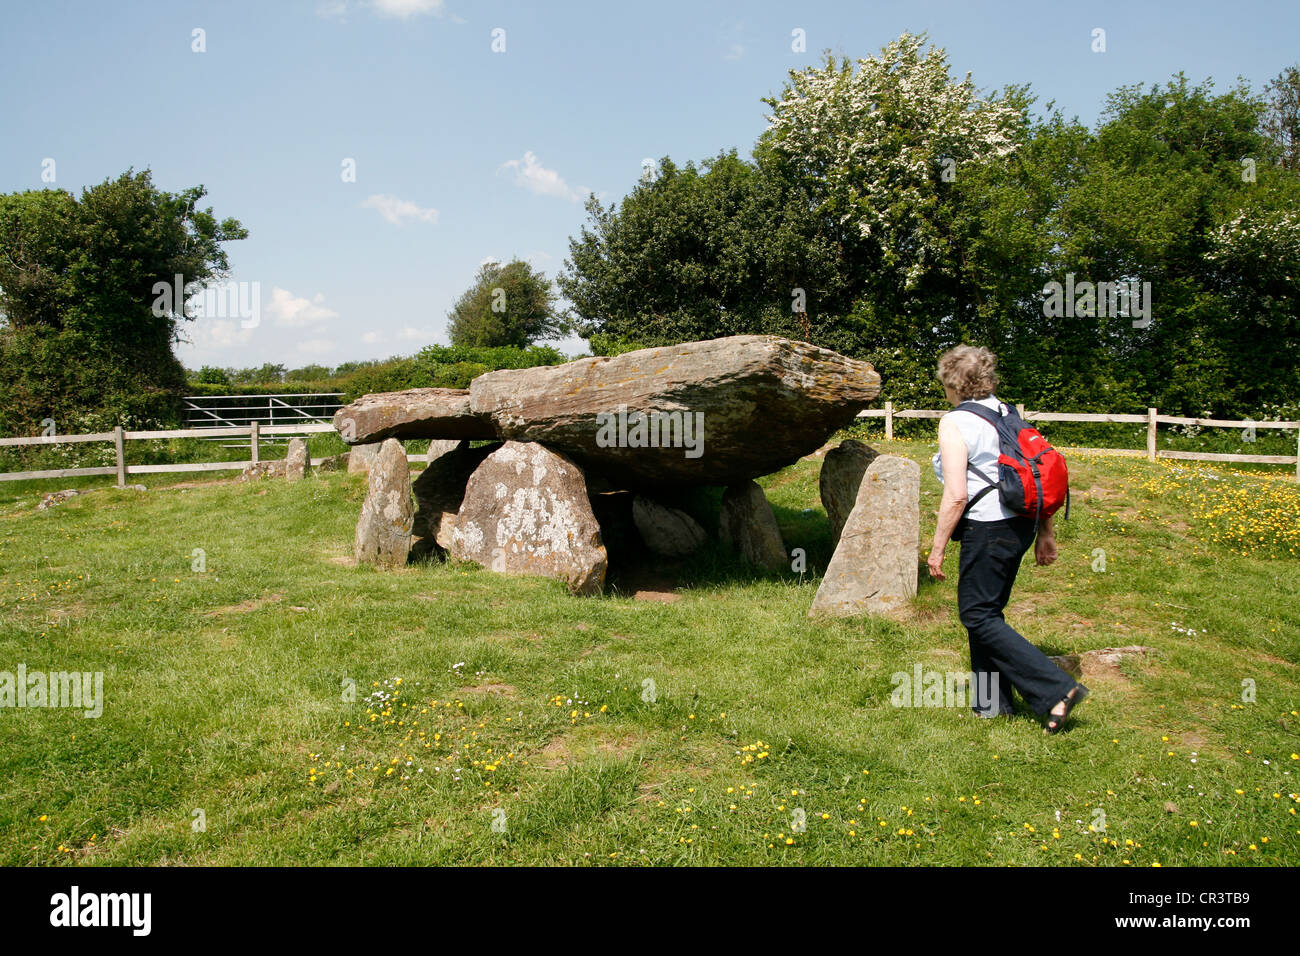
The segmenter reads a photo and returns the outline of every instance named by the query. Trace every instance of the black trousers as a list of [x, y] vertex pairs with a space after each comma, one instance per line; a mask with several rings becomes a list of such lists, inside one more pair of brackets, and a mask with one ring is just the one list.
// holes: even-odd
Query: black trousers
[[1022, 560], [1034, 541], [1035, 529], [1033, 518], [1016, 517], [992, 522], [962, 521], [958, 590], [959, 617], [968, 633], [974, 687], [996, 688], [998, 693], [985, 695], [993, 699], [975, 699], [973, 709], [982, 716], [1013, 713], [1010, 690], [1013, 686], [1036, 713], [1043, 716], [1066, 696], [1077, 682], [1008, 624], [1003, 615]]

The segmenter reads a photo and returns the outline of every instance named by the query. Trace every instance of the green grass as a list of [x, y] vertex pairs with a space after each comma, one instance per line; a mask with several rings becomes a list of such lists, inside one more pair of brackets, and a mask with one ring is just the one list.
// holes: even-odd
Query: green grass
[[[679, 568], [680, 602], [571, 598], [560, 584], [436, 562], [387, 573], [350, 565], [351, 536], [366, 484], [361, 476], [324, 475], [296, 484], [147, 476], [148, 493], [103, 488], [37, 513], [35, 487], [0, 487], [0, 669], [103, 671], [106, 703], [98, 720], [70, 710], [0, 709], [0, 864], [828, 864], [1295, 865], [1300, 862], [1300, 738], [1300, 563], [1290, 557], [1244, 555], [1200, 525], [1189, 503], [1169, 488], [1171, 465], [1071, 456], [1074, 511], [1061, 528], [1058, 564], [1023, 567], [1008, 618], [1050, 654], [1137, 643], [1155, 648], [1151, 658], [1087, 679], [1093, 691], [1065, 734], [1047, 739], [1032, 714], [982, 722], [963, 708], [893, 708], [892, 673], [967, 667], [965, 636], [955, 613], [956, 547], [943, 584], [925, 577], [909, 620], [811, 621], [805, 616], [831, 548], [817, 493], [817, 459], [807, 459], [764, 481], [789, 547], [807, 549], [809, 573], [762, 577], [715, 549]], [[1235, 489], [1258, 482], [1278, 522], [1300, 523], [1300, 503], [1277, 479], [1220, 472]], [[928, 545], [939, 491], [928, 466], [933, 445], [898, 441], [886, 448], [923, 464], [923, 545]], [[191, 571], [196, 548], [205, 552], [206, 572]], [[1106, 551], [1106, 572], [1092, 571], [1097, 548]], [[1254, 681], [1256, 701], [1242, 703], [1244, 680]]]

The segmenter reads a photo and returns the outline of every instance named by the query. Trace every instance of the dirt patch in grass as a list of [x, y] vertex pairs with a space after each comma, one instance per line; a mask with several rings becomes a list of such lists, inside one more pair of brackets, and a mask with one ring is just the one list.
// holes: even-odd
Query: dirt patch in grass
[[677, 786], [694, 786], [714, 775], [728, 773], [737, 764], [736, 746], [719, 740], [700, 740], [688, 745], [676, 740], [670, 747], [647, 756], [642, 762], [643, 780], [638, 787], [639, 795], [636, 802], [644, 802], [661, 799], [661, 795]]
[[453, 693], [458, 696], [489, 695], [498, 696], [509, 699], [519, 699], [518, 690], [512, 685], [501, 683], [487, 683], [478, 685], [461, 687]]
[[78, 602], [70, 605], [50, 609], [48, 613], [48, 623], [58, 624], [71, 619], [78, 619], [85, 616], [87, 609], [83, 603]]
[[278, 603], [283, 600], [283, 594], [275, 593], [257, 598], [251, 598], [237, 604], [214, 609], [204, 612], [204, 617], [214, 617], [228, 614], [245, 613], [251, 612], [269, 604]]
[[555, 769], [568, 763], [572, 756], [566, 736], [561, 735], [554, 738], [545, 745], [539, 753], [535, 764], [546, 769]]
[[613, 583], [615, 592], [620, 596], [629, 596], [634, 600], [664, 603], [674, 603], [681, 600], [681, 595], [676, 592], [677, 583], [675, 577], [658, 569], [646, 567], [636, 567], [623, 571]]
[[901, 623], [926, 627], [943, 624], [955, 610], [955, 604], [951, 605], [946, 604], [931, 606], [912, 603], [899, 612], [896, 619]]
[[542, 635], [536, 632], [524, 632], [504, 630], [497, 630], [484, 633], [476, 636], [476, 640], [500, 643], [512, 643], [520, 640], [532, 643], [542, 641]]
[[611, 728], [584, 728], [580, 731], [573, 731], [553, 737], [539, 752], [532, 764], [547, 769], [556, 769], [562, 766], [576, 764], [595, 756], [624, 755], [631, 754], [644, 747], [650, 739], [646, 734], [615, 730]]
[[681, 599], [681, 595], [671, 591], [642, 589], [634, 592], [632, 596], [633, 600], [660, 603], [678, 603]]
[[160, 491], [183, 490], [233, 484], [237, 482], [238, 478], [231, 478], [227, 479], [214, 479], [203, 481], [188, 481], [171, 484], [155, 486], [153, 490]]

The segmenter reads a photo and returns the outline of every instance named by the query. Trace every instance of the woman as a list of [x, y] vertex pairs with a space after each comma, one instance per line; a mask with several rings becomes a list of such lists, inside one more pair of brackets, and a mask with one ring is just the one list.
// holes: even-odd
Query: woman
[[[1047, 717], [1045, 734], [1058, 733], [1072, 709], [1089, 691], [1007, 624], [1003, 614], [1022, 559], [1035, 538], [1035, 519], [1018, 515], [1004, 507], [996, 490], [981, 496], [963, 517], [967, 502], [989, 484], [972, 471], [976, 469], [996, 484], [998, 477], [999, 440], [995, 428], [977, 414], [957, 409], [940, 418], [939, 450], [934, 459], [936, 473], [944, 488], [928, 567], [935, 580], [945, 580], [942, 565], [947, 544], [956, 534], [961, 546], [958, 586], [959, 617], [968, 634], [974, 688], [996, 688], [971, 709], [984, 718], [1013, 713], [1009, 686], [1014, 686], [1036, 714]], [[937, 374], [953, 407], [972, 400], [993, 410], [1006, 410], [994, 393], [998, 380], [995, 356], [988, 349], [961, 345], [941, 355]], [[1057, 557], [1052, 516], [1040, 520], [1034, 552], [1039, 565], [1050, 565]]]

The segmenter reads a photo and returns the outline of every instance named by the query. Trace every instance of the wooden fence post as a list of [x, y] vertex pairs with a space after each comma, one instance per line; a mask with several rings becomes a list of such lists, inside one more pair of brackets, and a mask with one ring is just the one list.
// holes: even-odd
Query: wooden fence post
[[1297, 430], [1297, 447], [1296, 451], [1297, 455], [1296, 476], [1297, 481], [1300, 482], [1300, 427]]
[[117, 487], [124, 487], [126, 483], [126, 477], [127, 471], [124, 456], [124, 442], [123, 429], [120, 425], [114, 427], [114, 441], [116, 458], [117, 478]]
[[885, 436], [888, 441], [893, 439], [893, 402], [888, 400], [885, 404]]
[[259, 434], [260, 430], [258, 421], [252, 421], [250, 433], [250, 451], [251, 461], [255, 466], [259, 461]]
[[1147, 456], [1148, 460], [1153, 462], [1157, 460], [1157, 421], [1158, 409], [1148, 407], [1148, 414], [1147, 445]]
[[1027, 412], [1023, 403], [1017, 403], [1016, 407], [1018, 414], [1023, 420]]

